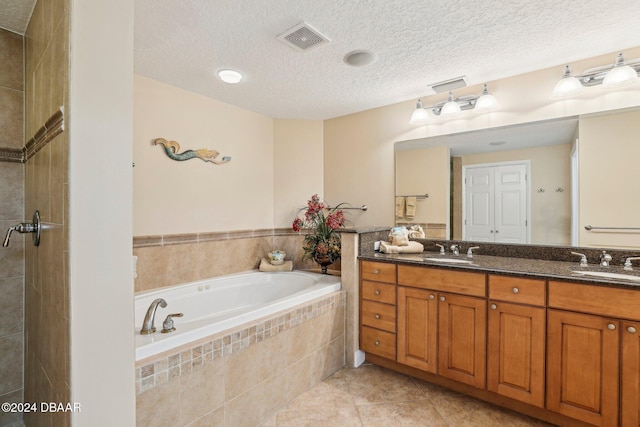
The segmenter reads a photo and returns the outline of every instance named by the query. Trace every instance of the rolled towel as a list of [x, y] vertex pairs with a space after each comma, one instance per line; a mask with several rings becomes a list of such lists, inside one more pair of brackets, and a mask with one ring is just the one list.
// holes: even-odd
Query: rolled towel
[[264, 272], [293, 271], [293, 262], [289, 260], [290, 261], [284, 261], [284, 263], [279, 265], [272, 265], [266, 258], [262, 258], [259, 267], [259, 271]]
[[380, 246], [380, 252], [387, 253], [421, 253], [424, 251], [424, 247], [420, 242], [410, 241], [407, 246], [397, 246], [393, 245], [389, 242], [381, 241]]
[[395, 200], [395, 216], [399, 218], [403, 217], [404, 216], [405, 202], [405, 198], [403, 197], [396, 197]]
[[425, 234], [423, 228], [419, 225], [412, 225], [408, 231], [408, 237], [411, 238], [425, 238]]
[[413, 218], [415, 217], [416, 209], [416, 204], [417, 200], [416, 197], [410, 196], [412, 197], [406, 197], [406, 214], [405, 214], [407, 218]]
[[393, 227], [388, 236], [390, 241], [391, 245], [398, 246], [406, 246], [409, 244], [408, 231], [405, 227]]

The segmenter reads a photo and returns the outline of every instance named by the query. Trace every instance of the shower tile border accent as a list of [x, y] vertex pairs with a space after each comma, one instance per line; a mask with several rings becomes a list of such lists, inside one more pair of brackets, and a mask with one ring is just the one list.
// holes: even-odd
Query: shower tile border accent
[[35, 133], [35, 134], [25, 145], [23, 152], [24, 153], [23, 162], [33, 157], [36, 153], [57, 136], [64, 131], [65, 120], [64, 119], [64, 107], [61, 107], [47, 119], [44, 125], [39, 128]]
[[0, 162], [7, 162], [24, 163], [33, 156], [48, 143], [64, 131], [64, 108], [60, 107], [56, 112], [47, 119], [44, 125], [40, 127], [33, 137], [26, 143], [24, 148], [18, 149], [0, 147]]
[[158, 235], [146, 236], [133, 236], [133, 248], [153, 247], [157, 247], [180, 244], [209, 242], [248, 238], [265, 237], [296, 235], [301, 234], [294, 231], [290, 228], [277, 228], [273, 229], [237, 230], [218, 232], [191, 233], [185, 234]]
[[207, 364], [219, 361], [224, 357], [241, 351], [249, 347], [322, 315], [346, 303], [346, 290], [340, 290], [330, 295], [294, 309], [260, 321], [244, 328], [210, 340], [201, 341], [193, 347], [180, 348], [175, 352], [136, 367], [135, 371], [136, 389], [136, 395], [155, 388], [171, 380], [190, 373], [193, 368], [201, 367]]

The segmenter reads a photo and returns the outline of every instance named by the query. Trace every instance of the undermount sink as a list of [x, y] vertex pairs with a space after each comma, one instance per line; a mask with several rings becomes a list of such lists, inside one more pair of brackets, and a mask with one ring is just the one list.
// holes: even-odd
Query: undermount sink
[[632, 275], [616, 273], [603, 272], [589, 271], [572, 271], [572, 273], [590, 276], [597, 277], [613, 279], [625, 280], [629, 280], [633, 281], [640, 282], [640, 276], [636, 276]]
[[440, 258], [432, 257], [430, 258], [424, 258], [425, 261], [431, 261], [447, 263], [448, 263], [471, 264], [473, 262], [469, 260], [460, 259], [444, 258]]

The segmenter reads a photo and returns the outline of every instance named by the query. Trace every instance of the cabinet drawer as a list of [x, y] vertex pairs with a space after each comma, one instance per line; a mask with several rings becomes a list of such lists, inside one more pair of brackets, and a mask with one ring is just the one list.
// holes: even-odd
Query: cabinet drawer
[[361, 261], [361, 279], [381, 282], [396, 283], [396, 265], [391, 263], [386, 263], [366, 261]]
[[362, 326], [362, 331], [360, 339], [360, 347], [363, 351], [383, 357], [395, 360], [396, 354], [395, 343], [396, 345], [396, 335], [392, 333], [379, 330], [365, 326]]
[[389, 332], [396, 332], [396, 306], [371, 301], [363, 300], [362, 305], [362, 324], [376, 328], [385, 330]]
[[630, 289], [616, 288], [605, 286], [598, 286], [555, 281], [549, 281], [549, 307], [561, 308], [573, 311], [596, 314], [613, 317], [640, 320], [640, 290]]
[[486, 296], [485, 282], [486, 282], [485, 274], [444, 269], [400, 265], [398, 268], [398, 284], [413, 287], [455, 293], [476, 296]]
[[488, 280], [489, 298], [492, 299], [518, 303], [541, 306], [545, 305], [545, 280], [521, 278], [495, 275], [489, 275]]
[[392, 284], [388, 284], [376, 282], [364, 281], [362, 283], [362, 299], [371, 300], [393, 305], [396, 305], [396, 286]]

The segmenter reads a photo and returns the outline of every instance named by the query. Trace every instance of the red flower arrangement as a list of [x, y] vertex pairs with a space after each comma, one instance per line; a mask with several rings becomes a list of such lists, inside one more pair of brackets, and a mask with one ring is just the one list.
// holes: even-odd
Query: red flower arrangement
[[[344, 226], [345, 222], [345, 217], [343, 211], [339, 208], [345, 204], [343, 202], [332, 208], [327, 207], [319, 198], [315, 193], [307, 203], [307, 207], [300, 209], [292, 225], [294, 231], [309, 230], [305, 236], [303, 245], [304, 255], [303, 259], [313, 259], [321, 265], [323, 273], [326, 273], [327, 266], [333, 263], [341, 257], [341, 251], [340, 236], [334, 231]], [[300, 217], [301, 212], [304, 212], [304, 217]]]

